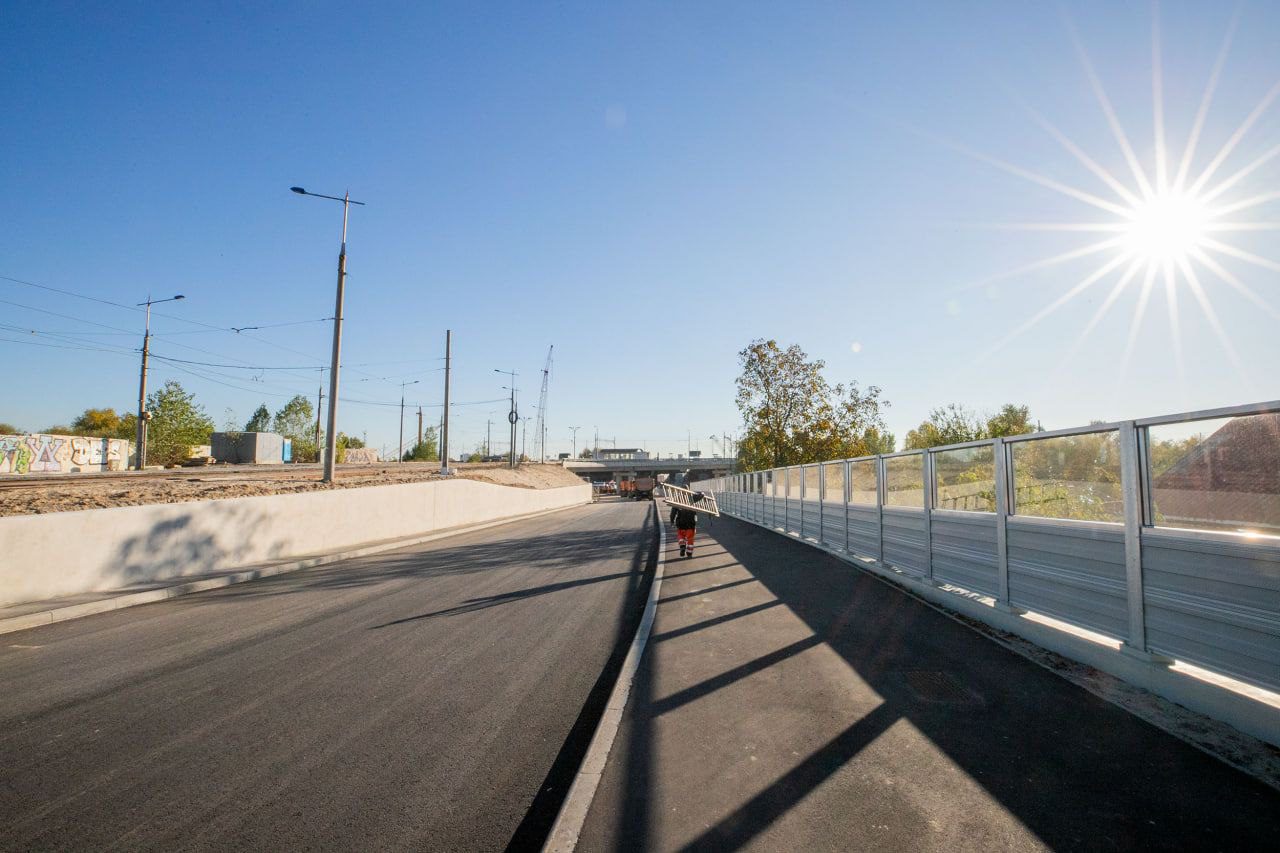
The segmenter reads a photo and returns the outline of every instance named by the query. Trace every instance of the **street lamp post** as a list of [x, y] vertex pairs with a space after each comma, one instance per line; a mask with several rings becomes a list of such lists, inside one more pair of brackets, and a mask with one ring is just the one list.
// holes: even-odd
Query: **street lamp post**
[[509, 467], [513, 468], [517, 467], [516, 456], [516, 426], [519, 419], [516, 403], [516, 389], [515, 378], [518, 374], [515, 370], [508, 371], [495, 368], [493, 372], [511, 376], [511, 386], [502, 386], [506, 390], [510, 390], [511, 396], [510, 409], [508, 415], [508, 419], [510, 427], [510, 438]]
[[144, 469], [147, 449], [148, 423], [151, 414], [146, 411], [145, 404], [149, 355], [149, 322], [152, 305], [172, 301], [177, 301], [185, 298], [181, 293], [172, 297], [152, 301], [149, 294], [145, 302], [136, 304], [140, 307], [145, 306], [145, 324], [144, 339], [141, 355], [141, 369], [136, 431], [136, 452], [135, 469], [139, 471]]
[[[400, 383], [401, 391], [399, 433], [399, 451], [398, 462], [404, 462], [404, 441], [403, 436], [404, 426], [403, 422], [404, 418], [405, 399], [404, 390], [407, 386], [411, 385], [418, 384], [420, 380], [414, 380]], [[419, 423], [422, 423], [420, 418]], [[421, 427], [418, 431], [421, 432]]]
[[526, 442], [527, 438], [527, 422], [532, 418], [529, 416], [522, 416], [519, 418], [521, 425], [521, 459], [527, 458], [527, 446]]
[[346, 261], [346, 243], [349, 205], [354, 204], [363, 206], [364, 202], [352, 201], [349, 197], [349, 192], [340, 197], [308, 192], [304, 188], [295, 186], [290, 188], [294, 193], [343, 202], [343, 215], [342, 238], [339, 256], [334, 318], [332, 354], [330, 372], [330, 401], [328, 411], [328, 430], [325, 449], [323, 482], [333, 483], [336, 458], [336, 424], [338, 404], [339, 372]]
[[572, 431], [572, 458], [577, 459], [576, 448], [576, 432], [583, 427], [579, 426], [572, 426], [568, 428]]

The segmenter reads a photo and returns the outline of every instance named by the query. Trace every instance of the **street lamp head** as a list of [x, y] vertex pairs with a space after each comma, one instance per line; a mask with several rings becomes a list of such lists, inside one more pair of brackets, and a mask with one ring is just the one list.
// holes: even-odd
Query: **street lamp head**
[[306, 190], [303, 188], [298, 186], [294, 186], [290, 188], [292, 192], [299, 194], [306, 194]]
[[185, 296], [181, 294], [177, 294], [172, 298], [176, 301], [185, 299]]

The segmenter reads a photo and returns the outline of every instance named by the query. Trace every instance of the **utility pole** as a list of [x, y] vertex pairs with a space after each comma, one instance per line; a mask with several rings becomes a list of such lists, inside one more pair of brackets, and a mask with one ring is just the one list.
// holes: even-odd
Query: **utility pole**
[[510, 407], [508, 415], [508, 420], [510, 428], [509, 461], [509, 467], [513, 468], [517, 467], [516, 452], [516, 428], [519, 418], [516, 402], [516, 384], [515, 379], [518, 374], [515, 370], [507, 371], [494, 368], [494, 372], [511, 376], [511, 385], [503, 387], [510, 391]]
[[527, 423], [531, 418], [528, 416], [523, 416], [519, 418], [521, 425], [521, 459], [527, 458]]
[[135, 469], [140, 471], [144, 469], [147, 449], [147, 430], [150, 413], [146, 411], [145, 405], [149, 352], [149, 322], [152, 304], [181, 300], [185, 298], [182, 294], [172, 297], [159, 300], [152, 300], [149, 295], [145, 303], [138, 303], [139, 307], [146, 305], [146, 315], [143, 346], [141, 352], [141, 368], [136, 433], [136, 456]]
[[576, 433], [582, 426], [572, 426], [568, 428], [572, 431], [572, 454], [571, 458], [577, 459], [576, 448]]
[[449, 459], [448, 452], [448, 429], [450, 410], [450, 384], [451, 362], [451, 330], [446, 330], [444, 401], [441, 426], [440, 457], [441, 465], [441, 474], [446, 476], [449, 472], [448, 463]]
[[417, 444], [414, 446], [421, 446], [423, 439], [423, 415], [422, 406], [419, 404], [417, 415], [418, 424], [417, 431]]
[[323, 394], [323, 385], [318, 390], [316, 411], [315, 437], [314, 442], [316, 446], [318, 455], [321, 452], [320, 447], [320, 439], [321, 417]]
[[290, 187], [292, 192], [302, 195], [307, 195], [343, 202], [343, 218], [342, 237], [338, 262], [338, 271], [333, 322], [333, 336], [328, 417], [328, 432], [324, 457], [324, 471], [322, 482], [333, 483], [336, 458], [336, 423], [339, 388], [339, 372], [341, 349], [341, 336], [345, 281], [346, 251], [349, 205], [361, 205], [365, 203], [351, 200], [347, 191], [342, 198], [307, 192], [303, 187]]
[[415, 380], [400, 383], [402, 392], [400, 404], [399, 441], [399, 451], [398, 462], [404, 462], [404, 444], [403, 437], [405, 398], [404, 389], [409, 385], [418, 384], [419, 380]]
[[486, 420], [486, 431], [485, 454], [487, 458], [490, 454], [490, 449], [491, 429], [492, 419], [490, 418]]
[[599, 439], [598, 426], [594, 426], [594, 440], [593, 459], [598, 459], [599, 455]]

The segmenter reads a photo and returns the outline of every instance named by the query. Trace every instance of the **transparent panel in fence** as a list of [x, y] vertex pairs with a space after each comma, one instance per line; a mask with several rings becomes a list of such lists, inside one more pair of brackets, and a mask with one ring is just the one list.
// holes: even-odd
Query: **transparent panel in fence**
[[990, 445], [935, 452], [933, 456], [936, 481], [936, 509], [984, 512], [995, 512], [995, 463], [994, 448]]
[[787, 489], [786, 496], [790, 499], [801, 500], [802, 468], [798, 466], [787, 469]]
[[819, 466], [815, 464], [803, 467], [804, 490], [803, 492], [805, 501], [819, 501], [821, 494], [820, 490], [821, 486], [821, 471]]
[[1280, 412], [1152, 426], [1148, 430], [1148, 455], [1151, 475], [1152, 521], [1156, 526], [1240, 532], [1247, 535], [1280, 536]]
[[1014, 484], [1012, 512], [1017, 515], [1064, 519], [1100, 521], [1122, 523], [1124, 518], [1118, 439], [1118, 432], [1110, 431], [1036, 439], [1011, 443]]
[[870, 459], [850, 463], [850, 503], [856, 504], [873, 505], [878, 503], [877, 478], [877, 464], [875, 459]]
[[923, 452], [906, 456], [892, 457], [885, 459], [886, 475], [886, 485], [885, 506], [917, 507], [924, 508], [923, 475]]
[[844, 503], [844, 463], [828, 463], [823, 467], [825, 483], [824, 501], [828, 503]]
[[765, 493], [771, 496], [777, 496], [778, 492], [778, 479], [777, 472], [773, 470], [769, 470], [764, 473], [765, 479]]

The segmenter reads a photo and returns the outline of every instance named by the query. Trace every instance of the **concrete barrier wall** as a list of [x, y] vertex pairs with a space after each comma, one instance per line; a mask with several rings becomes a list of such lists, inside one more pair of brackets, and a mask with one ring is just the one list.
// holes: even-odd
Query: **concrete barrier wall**
[[587, 503], [592, 499], [589, 484], [542, 490], [510, 487], [459, 479], [396, 485], [184, 503], [126, 507], [0, 518], [0, 606], [231, 569], [267, 561], [334, 551], [368, 543]]

